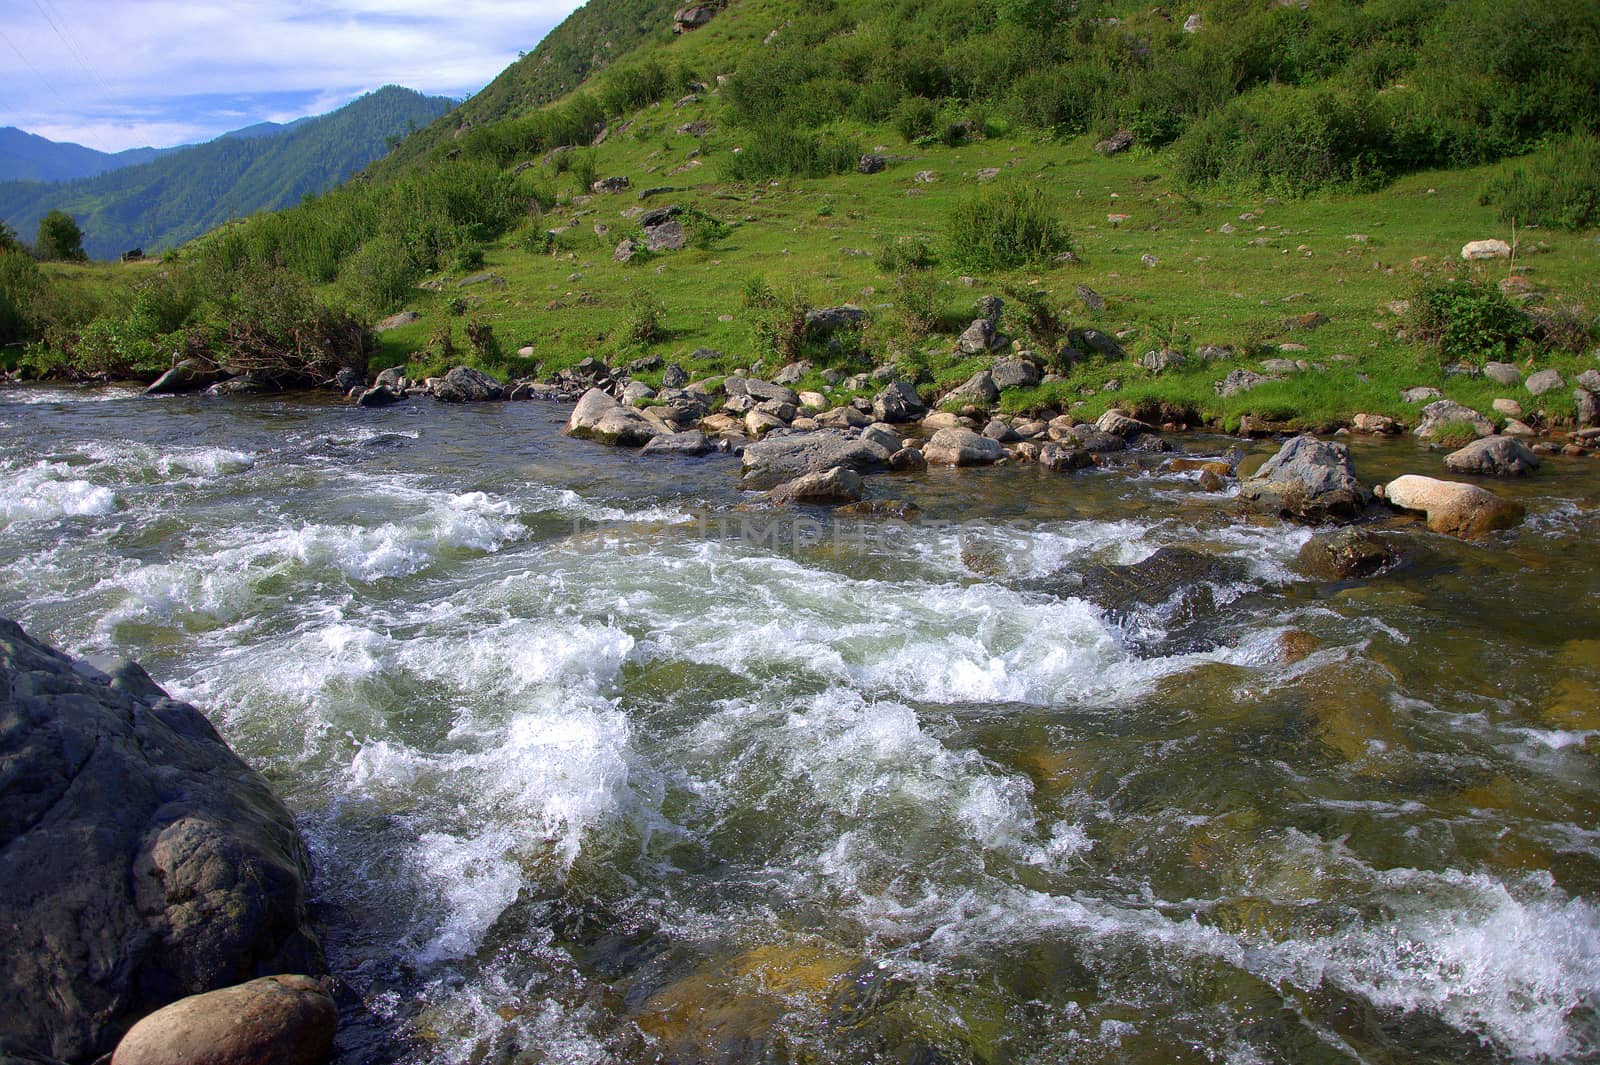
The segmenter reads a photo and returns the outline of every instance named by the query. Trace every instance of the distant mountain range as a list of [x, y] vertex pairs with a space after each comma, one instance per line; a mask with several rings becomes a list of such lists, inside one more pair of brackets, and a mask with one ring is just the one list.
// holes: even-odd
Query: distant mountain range
[[60, 144], [13, 129], [0, 130], [0, 175], [29, 164], [40, 174], [78, 172], [76, 179], [0, 181], [0, 217], [27, 240], [37, 229], [40, 218], [55, 208], [73, 215], [84, 233], [84, 248], [92, 258], [109, 259], [135, 247], [154, 253], [185, 242], [232, 218], [283, 208], [337, 185], [382, 155], [413, 130], [427, 126], [454, 106], [452, 100], [389, 85], [328, 114], [284, 124], [262, 123], [234, 131], [207, 143], [172, 149], [136, 149], [110, 155], [72, 144]]

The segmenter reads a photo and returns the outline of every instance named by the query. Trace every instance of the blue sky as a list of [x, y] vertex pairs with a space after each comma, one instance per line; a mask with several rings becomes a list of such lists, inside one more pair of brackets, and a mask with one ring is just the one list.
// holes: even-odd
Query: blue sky
[[435, 95], [464, 97], [477, 91], [579, 5], [579, 0], [231, 0], [210, 3], [175, 0], [4, 0], [0, 29], [0, 124], [106, 151], [196, 142], [261, 121], [284, 121], [333, 109], [366, 92], [392, 82]]

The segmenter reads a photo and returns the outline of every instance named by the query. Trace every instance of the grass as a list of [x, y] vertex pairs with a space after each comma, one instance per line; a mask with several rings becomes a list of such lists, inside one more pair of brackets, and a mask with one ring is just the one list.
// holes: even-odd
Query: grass
[[[1005, 395], [1004, 408], [1019, 411], [1062, 405], [1092, 416], [1111, 405], [1166, 404], [1229, 423], [1245, 415], [1334, 425], [1359, 410], [1416, 419], [1398, 395], [1405, 386], [1432, 385], [1480, 410], [1504, 390], [1478, 379], [1446, 378], [1436, 352], [1394, 337], [1399, 320], [1384, 308], [1438, 272], [1495, 283], [1509, 271], [1504, 259], [1464, 265], [1458, 251], [1468, 240], [1511, 235], [1479, 195], [1490, 168], [1427, 172], [1399, 179], [1381, 192], [1278, 201], [1271, 196], [1188, 194], [1173, 185], [1164, 156], [1135, 152], [1107, 159], [1093, 153], [1090, 136], [1066, 142], [1027, 133], [948, 148], [937, 144], [905, 146], [890, 125], [843, 125], [840, 133], [864, 144], [891, 146], [885, 172], [740, 184], [722, 182], [716, 159], [739, 145], [735, 135], [688, 136], [675, 128], [698, 118], [719, 125], [721, 104], [716, 93], [684, 109], [665, 102], [641, 111], [627, 135], [611, 137], [594, 151], [598, 174], [630, 176], [630, 193], [584, 197], [569, 183], [540, 225], [569, 227], [547, 254], [511, 237], [487, 248], [485, 268], [506, 278], [506, 286], [456, 289], [449, 273], [439, 293], [418, 291], [408, 304], [423, 320], [383, 337], [385, 361], [419, 348], [450, 313], [447, 300], [464, 295], [509, 351], [531, 344], [544, 374], [592, 355], [616, 364], [653, 353], [702, 373], [766, 361], [744, 293], [757, 277], [786, 298], [792, 286], [812, 307], [854, 302], [887, 326], [896, 319], [894, 266], [881, 250], [913, 243], [945, 248], [944, 218], [984, 187], [978, 171], [996, 168], [1006, 180], [1039, 187], [1053, 195], [1081, 263], [1030, 266], [965, 277], [941, 255], [927, 269], [945, 328], [964, 326], [975, 298], [1011, 287], [1044, 290], [1074, 325], [1121, 335], [1131, 358], [1168, 345], [1190, 356], [1199, 345], [1300, 344], [1307, 350], [1286, 354], [1326, 367], [1223, 400], [1211, 387], [1234, 366], [1255, 367], [1257, 358], [1187, 366], [1154, 378], [1134, 363], [1081, 365], [1064, 381]], [[1518, 264], [1540, 288], [1592, 308], [1600, 305], [1600, 247], [1592, 233], [1519, 231], [1524, 253]], [[715, 242], [624, 264], [610, 261], [615, 241], [635, 230], [636, 189], [673, 186], [648, 204], [679, 203], [727, 226]], [[973, 370], [952, 352], [954, 336], [883, 328], [867, 332], [883, 345], [866, 360], [924, 367], [930, 384], [957, 384]], [[660, 303], [662, 339], [641, 343], [620, 329], [638, 292]], [[1329, 320], [1312, 331], [1286, 331], [1287, 320], [1313, 310]], [[1576, 371], [1594, 360], [1587, 355], [1541, 357], [1538, 364]], [[1104, 311], [1088, 312], [1075, 294], [1085, 284], [1106, 298]], [[723, 352], [718, 366], [695, 367], [687, 356], [698, 347]], [[1022, 309], [1012, 300], [1001, 327], [1019, 336]], [[1571, 400], [1565, 394], [1523, 404], [1558, 411]], [[856, 373], [861, 360], [840, 359], [842, 369]], [[1099, 391], [1111, 379], [1121, 380], [1118, 392]], [[823, 368], [827, 351], [806, 351]]]

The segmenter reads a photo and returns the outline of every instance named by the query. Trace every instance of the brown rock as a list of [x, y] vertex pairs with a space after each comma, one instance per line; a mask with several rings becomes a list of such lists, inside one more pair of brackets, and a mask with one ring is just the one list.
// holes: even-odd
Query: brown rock
[[327, 1059], [338, 1022], [338, 1010], [321, 982], [302, 975], [282, 975], [262, 978], [228, 988], [184, 998], [145, 1017], [131, 1029], [112, 1054], [111, 1065], [315, 1065]]
[[1511, 527], [1522, 520], [1525, 510], [1522, 504], [1504, 499], [1476, 485], [1445, 481], [1418, 475], [1403, 475], [1385, 486], [1384, 497], [1390, 505], [1399, 509], [1426, 513], [1428, 527], [1433, 531], [1466, 539], [1479, 538], [1492, 531]]

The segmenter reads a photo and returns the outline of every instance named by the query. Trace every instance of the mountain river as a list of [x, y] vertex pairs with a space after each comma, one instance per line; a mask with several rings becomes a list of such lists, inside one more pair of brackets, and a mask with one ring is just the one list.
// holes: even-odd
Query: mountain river
[[[1398, 565], [1361, 581], [1316, 580], [1296, 561], [1312, 530], [1256, 517], [1147, 454], [1112, 468], [1063, 476], [1027, 466], [872, 477], [868, 494], [916, 507], [868, 517], [766, 509], [728, 457], [653, 460], [560, 436], [568, 408], [543, 402], [450, 407], [424, 400], [373, 412], [319, 400], [144, 399], [131, 390], [0, 390], [0, 612], [74, 654], [137, 658], [172, 695], [198, 704], [295, 811], [314, 857], [317, 915], [348, 1005], [340, 1061], [485, 1062], [1427, 1062], [1600, 1061], [1600, 465], [1556, 457], [1530, 480], [1492, 486], [1527, 502], [1525, 524], [1476, 545], [1390, 522]], [[1350, 440], [1363, 481], [1443, 468], [1414, 442]], [[1154, 591], [1116, 592], [1161, 548], [1183, 561]], [[1269, 454], [1274, 444], [1187, 435], [1179, 448]]]

